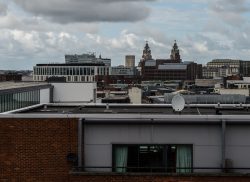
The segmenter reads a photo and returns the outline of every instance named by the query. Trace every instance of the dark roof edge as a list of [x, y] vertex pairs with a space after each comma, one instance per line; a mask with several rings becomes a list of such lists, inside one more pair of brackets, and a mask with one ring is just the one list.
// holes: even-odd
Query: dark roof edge
[[35, 86], [37, 85], [24, 87], [16, 88], [12, 88], [8, 89], [0, 90], [0, 94], [16, 93], [24, 92], [28, 91], [39, 90], [37, 89], [41, 90], [40, 89], [52, 88], [55, 87], [50, 84], [45, 84], [47, 85], [39, 85]]

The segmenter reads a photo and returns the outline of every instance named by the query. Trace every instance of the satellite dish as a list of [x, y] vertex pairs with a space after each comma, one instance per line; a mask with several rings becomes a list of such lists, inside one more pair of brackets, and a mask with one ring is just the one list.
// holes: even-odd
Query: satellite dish
[[180, 95], [178, 94], [174, 96], [171, 103], [172, 103], [172, 107], [174, 110], [175, 111], [179, 112], [183, 110], [185, 105], [185, 101], [183, 97]]

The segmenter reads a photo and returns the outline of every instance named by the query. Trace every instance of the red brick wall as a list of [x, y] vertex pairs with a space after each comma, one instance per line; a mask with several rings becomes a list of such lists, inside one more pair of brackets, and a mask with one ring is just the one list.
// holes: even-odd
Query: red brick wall
[[98, 175], [74, 175], [69, 173], [72, 169], [72, 165], [67, 161], [66, 157], [69, 152], [77, 153], [77, 123], [78, 119], [0, 119], [0, 182], [46, 182], [65, 182], [69, 181], [74, 182], [192, 182], [236, 182], [234, 181], [246, 182], [250, 181], [250, 177], [200, 177], [194, 176], [190, 177], [158, 176], [133, 176], [129, 175], [125, 176], [111, 175], [106, 174], [102, 176]]
[[77, 153], [77, 119], [0, 119], [0, 181], [64, 181], [68, 181], [69, 175], [68, 175], [71, 168], [71, 164], [67, 162], [66, 156], [70, 152]]

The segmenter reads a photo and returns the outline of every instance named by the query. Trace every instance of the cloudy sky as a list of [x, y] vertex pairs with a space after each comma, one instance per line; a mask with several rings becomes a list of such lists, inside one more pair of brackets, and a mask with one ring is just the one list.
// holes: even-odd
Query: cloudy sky
[[117, 65], [124, 64], [124, 58], [126, 54], [132, 54], [136, 55], [137, 62], [139, 61], [145, 41], [148, 40], [152, 51], [153, 58], [168, 58], [174, 39], [178, 42], [183, 60], [188, 61], [196, 61], [203, 64], [215, 58], [230, 58], [250, 60], [250, 0], [244, 0], [136, 0], [0, 0], [0, 69], [31, 69], [36, 63], [43, 63], [64, 62], [64, 54], [79, 54], [89, 52], [94, 52], [98, 55], [101, 53], [103, 57], [107, 57], [112, 59], [112, 64]]

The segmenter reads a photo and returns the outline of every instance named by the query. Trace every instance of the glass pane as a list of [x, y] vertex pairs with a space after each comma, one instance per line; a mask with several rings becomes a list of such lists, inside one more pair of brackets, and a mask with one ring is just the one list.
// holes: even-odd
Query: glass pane
[[176, 167], [177, 168], [176, 171], [178, 173], [191, 173], [192, 171], [192, 147], [187, 145], [179, 145], [177, 146], [177, 150]]
[[127, 170], [127, 164], [128, 152], [128, 148], [126, 146], [122, 146], [120, 147], [116, 147], [115, 150], [115, 172], [126, 172]]

